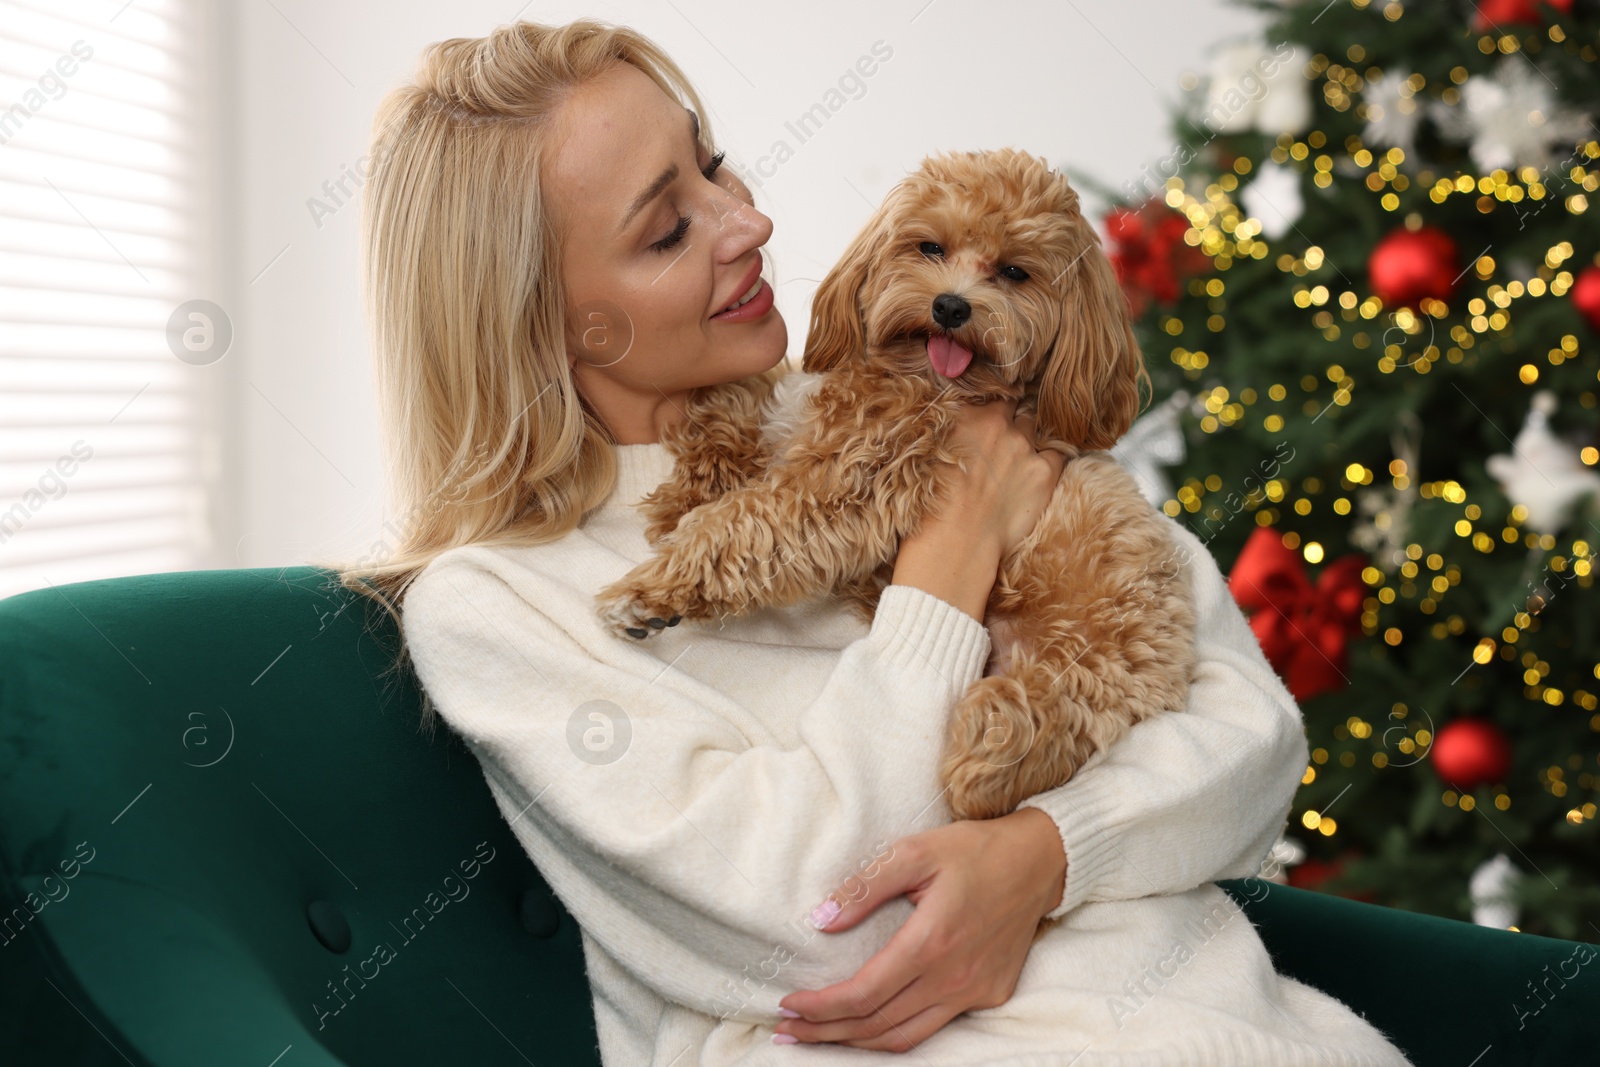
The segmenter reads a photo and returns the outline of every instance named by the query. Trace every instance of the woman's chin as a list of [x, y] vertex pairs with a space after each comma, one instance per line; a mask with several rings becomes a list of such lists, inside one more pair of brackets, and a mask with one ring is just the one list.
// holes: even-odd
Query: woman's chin
[[787, 326], [775, 308], [758, 324], [751, 324], [760, 328], [752, 330], [752, 336], [748, 342], [748, 347], [740, 352], [738, 362], [744, 367], [746, 376], [756, 374], [771, 368], [784, 360], [787, 352], [788, 340]]
[[704, 376], [709, 380], [703, 384], [722, 384], [754, 376], [781, 363], [786, 356], [788, 341], [787, 326], [774, 308], [760, 322], [740, 325], [740, 334], [734, 342], [724, 335], [697, 357], [692, 373]]
[[774, 347], [771, 358], [762, 362], [761, 370], [765, 370], [770, 369], [775, 366], [784, 361], [787, 355], [787, 337], [785, 333], [784, 343]]

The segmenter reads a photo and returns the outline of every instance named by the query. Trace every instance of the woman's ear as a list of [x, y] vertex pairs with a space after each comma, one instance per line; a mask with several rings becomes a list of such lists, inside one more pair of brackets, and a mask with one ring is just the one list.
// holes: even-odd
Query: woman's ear
[[1126, 300], [1096, 235], [1086, 222], [1079, 222], [1086, 248], [1065, 276], [1059, 331], [1045, 359], [1038, 385], [1038, 428], [1042, 438], [1061, 438], [1087, 450], [1108, 450], [1127, 432], [1142, 406], [1140, 383], [1151, 385], [1132, 327]]
[[860, 359], [865, 345], [865, 333], [859, 296], [866, 287], [875, 258], [884, 252], [884, 241], [891, 239], [888, 223], [889, 209], [886, 203], [854, 238], [832, 270], [826, 275], [814, 294], [802, 364], [803, 372], [817, 373], [838, 369], [852, 359]]

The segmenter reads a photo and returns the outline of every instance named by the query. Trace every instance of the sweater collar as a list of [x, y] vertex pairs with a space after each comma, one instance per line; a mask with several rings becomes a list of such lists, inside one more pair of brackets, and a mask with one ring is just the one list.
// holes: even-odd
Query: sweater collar
[[675, 457], [664, 444], [658, 443], [610, 445], [616, 461], [617, 479], [612, 491], [600, 506], [603, 510], [630, 507], [670, 478], [675, 464]]

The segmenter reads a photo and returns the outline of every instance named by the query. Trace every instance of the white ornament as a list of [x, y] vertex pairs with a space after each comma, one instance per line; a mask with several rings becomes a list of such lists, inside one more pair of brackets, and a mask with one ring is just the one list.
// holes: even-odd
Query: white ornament
[[1260, 77], [1255, 68], [1262, 51], [1259, 42], [1245, 41], [1221, 46], [1213, 57], [1205, 93], [1205, 112], [1201, 119], [1209, 129], [1217, 133], [1234, 133], [1245, 132], [1253, 127], [1260, 86], [1250, 79]]
[[1281, 62], [1275, 73], [1268, 78], [1268, 92], [1260, 104], [1255, 124], [1259, 131], [1273, 135], [1284, 133], [1297, 135], [1312, 127], [1313, 111], [1310, 83], [1303, 72], [1310, 56], [1297, 45], [1287, 60]]
[[[1454, 106], [1435, 103], [1431, 111], [1442, 131], [1455, 140], [1470, 141], [1469, 153], [1480, 171], [1531, 166], [1543, 170], [1571, 154], [1573, 146], [1590, 128], [1586, 115], [1564, 107], [1555, 95], [1552, 83], [1524, 56], [1502, 59], [1491, 76], [1470, 76], [1461, 89], [1461, 103]], [[1552, 143], [1561, 147], [1559, 152], [1552, 152]]]
[[[1362, 491], [1357, 497], [1357, 508], [1363, 520], [1353, 525], [1348, 535], [1351, 542], [1369, 553], [1377, 566], [1390, 575], [1409, 560], [1402, 546], [1409, 529], [1409, 513], [1420, 494], [1419, 479], [1412, 478], [1403, 490], [1376, 488]], [[1421, 420], [1414, 412], [1404, 411], [1396, 415], [1391, 433], [1391, 444], [1395, 458], [1401, 461], [1408, 472], [1420, 471]]]
[[1162, 468], [1182, 461], [1186, 453], [1185, 441], [1178, 421], [1180, 412], [1190, 399], [1185, 392], [1179, 391], [1138, 418], [1111, 450], [1111, 454], [1137, 481], [1143, 494], [1157, 508], [1172, 496], [1172, 487]]
[[1406, 559], [1401, 544], [1403, 531], [1395, 520], [1395, 513], [1398, 509], [1396, 495], [1392, 490], [1372, 489], [1361, 491], [1357, 496], [1357, 511], [1362, 521], [1353, 524], [1348, 534], [1349, 540], [1357, 547], [1368, 553], [1384, 571], [1393, 572]]
[[1287, 868], [1303, 862], [1307, 856], [1307, 852], [1297, 839], [1281, 833], [1262, 865], [1262, 869], [1267, 872], [1264, 876], [1266, 880], [1284, 885], [1288, 884]]
[[1469, 879], [1469, 893], [1472, 905], [1472, 919], [1475, 924], [1504, 929], [1518, 923], [1519, 910], [1513, 898], [1514, 886], [1522, 874], [1503, 852], [1478, 866]]
[[1362, 139], [1368, 144], [1398, 147], [1408, 156], [1413, 154], [1417, 128], [1423, 116], [1423, 109], [1419, 101], [1415, 100], [1406, 75], [1391, 72], [1376, 80], [1368, 82], [1362, 94], [1368, 119]]
[[1526, 422], [1515, 439], [1513, 453], [1489, 456], [1485, 464], [1488, 473], [1497, 480], [1506, 498], [1527, 508], [1526, 528], [1538, 534], [1555, 534], [1566, 523], [1574, 506], [1584, 497], [1600, 490], [1600, 473], [1582, 463], [1577, 449], [1555, 435], [1549, 428], [1548, 417], [1555, 409], [1557, 399], [1549, 390], [1541, 390], [1534, 396]]
[[1282, 44], [1270, 49], [1257, 40], [1224, 45], [1213, 58], [1202, 121], [1214, 133], [1236, 133], [1254, 130], [1271, 135], [1283, 133], [1299, 134], [1311, 126], [1312, 106], [1309, 83], [1303, 72], [1309, 57], [1302, 47]]
[[1254, 177], [1241, 193], [1241, 202], [1249, 217], [1260, 222], [1262, 235], [1269, 241], [1276, 240], [1289, 231], [1303, 214], [1304, 204], [1298, 173], [1289, 166], [1270, 162], [1258, 168]]

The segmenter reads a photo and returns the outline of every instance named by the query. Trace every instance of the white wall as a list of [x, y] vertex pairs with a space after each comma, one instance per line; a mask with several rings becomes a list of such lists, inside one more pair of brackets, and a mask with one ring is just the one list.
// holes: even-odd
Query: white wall
[[[655, 40], [684, 67], [707, 103], [719, 145], [746, 174], [783, 138], [796, 153], [756, 190], [756, 203], [776, 224], [768, 250], [793, 355], [803, 346], [811, 292], [889, 188], [931, 150], [1017, 146], [1114, 188], [1169, 150], [1167, 112], [1183, 70], [1203, 70], [1212, 43], [1255, 30], [1259, 16], [1216, 0], [964, 2], [960, 0], [828, 0], [784, 5], [723, 0], [630, 0], [574, 6], [533, 0], [519, 17], [556, 23], [587, 15], [630, 25]], [[247, 0], [232, 16], [233, 80], [225, 89], [237, 120], [219, 145], [234, 161], [232, 278], [217, 280], [236, 326], [225, 417], [232, 430], [227, 487], [219, 502], [218, 566], [266, 566], [356, 556], [379, 535], [383, 490], [367, 343], [358, 287], [358, 205], [353, 198], [318, 227], [306, 205], [365, 152], [372, 114], [384, 92], [409, 78], [421, 47], [442, 37], [482, 35], [520, 13], [506, 0]], [[880, 39], [893, 56], [804, 144], [784, 126], [809, 108]]]

